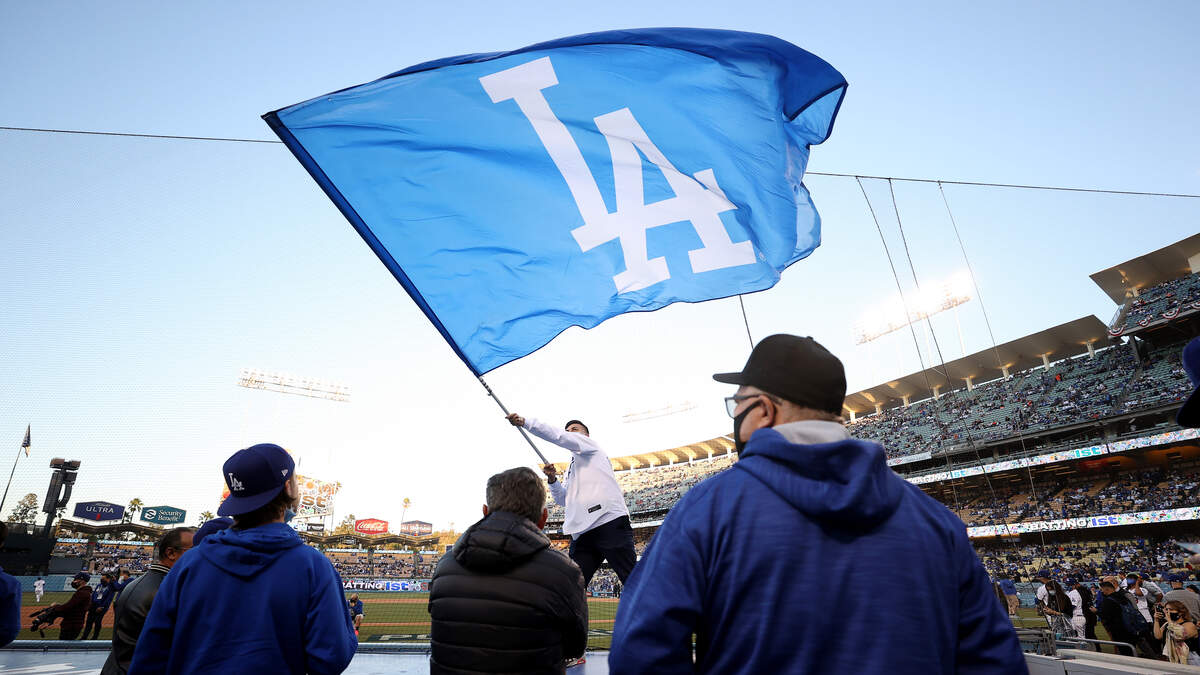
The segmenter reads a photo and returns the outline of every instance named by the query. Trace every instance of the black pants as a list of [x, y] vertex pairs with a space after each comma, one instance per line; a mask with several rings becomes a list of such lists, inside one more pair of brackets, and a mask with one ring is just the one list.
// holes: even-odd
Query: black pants
[[108, 608], [91, 609], [88, 610], [86, 622], [82, 634], [81, 639], [88, 639], [89, 633], [93, 633], [91, 639], [98, 639], [103, 617]]
[[1086, 609], [1084, 613], [1085, 617], [1085, 637], [1088, 639], [1097, 639], [1096, 630], [1097, 617], [1095, 613], [1089, 612]]
[[60, 630], [60, 640], [73, 640], [77, 638], [80, 633], [81, 629], [77, 624], [76, 626], [66, 627], [62, 627]]
[[631, 525], [628, 515], [614, 520], [587, 531], [571, 541], [569, 549], [569, 556], [581, 569], [586, 587], [603, 561], [607, 559], [623, 585], [636, 564], [636, 556]]

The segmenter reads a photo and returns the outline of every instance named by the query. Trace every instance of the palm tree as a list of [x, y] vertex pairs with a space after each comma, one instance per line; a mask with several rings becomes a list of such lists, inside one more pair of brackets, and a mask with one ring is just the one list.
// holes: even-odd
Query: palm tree
[[208, 521], [214, 519], [216, 515], [209, 511], [205, 511], [201, 512], [200, 517], [199, 525], [202, 525]]
[[131, 522], [136, 514], [142, 509], [143, 501], [139, 498], [133, 498], [128, 504], [124, 520], [124, 522]]
[[401, 526], [402, 528], [405, 521], [405, 516], [407, 511], [411, 504], [411, 500], [407, 497], [402, 500], [403, 507], [401, 521]]

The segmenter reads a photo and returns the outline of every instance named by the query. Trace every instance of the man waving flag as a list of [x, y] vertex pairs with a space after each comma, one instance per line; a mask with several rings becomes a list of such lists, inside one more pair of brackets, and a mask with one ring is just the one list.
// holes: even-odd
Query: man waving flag
[[810, 147], [828, 138], [847, 85], [844, 77], [823, 60], [785, 41], [765, 35], [702, 29], [644, 29], [589, 34], [546, 42], [510, 52], [460, 56], [430, 62], [263, 116], [477, 376], [540, 348], [572, 324], [588, 328], [622, 312], [654, 310], [678, 301], [697, 302], [770, 288], [786, 267], [810, 254], [820, 243], [820, 222], [803, 180]]

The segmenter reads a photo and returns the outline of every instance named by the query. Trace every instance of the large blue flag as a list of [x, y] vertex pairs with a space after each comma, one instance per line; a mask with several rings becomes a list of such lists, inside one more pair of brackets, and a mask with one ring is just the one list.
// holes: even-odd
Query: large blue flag
[[574, 324], [587, 329], [623, 312], [654, 310], [678, 301], [697, 302], [770, 288], [786, 267], [810, 254], [820, 243], [820, 220], [802, 180], [811, 146], [827, 139], [847, 85], [841, 74], [823, 60], [787, 42], [766, 35], [702, 29], [645, 29], [588, 34], [543, 43], [510, 52], [461, 56], [429, 62], [263, 116], [477, 376], [534, 351]]

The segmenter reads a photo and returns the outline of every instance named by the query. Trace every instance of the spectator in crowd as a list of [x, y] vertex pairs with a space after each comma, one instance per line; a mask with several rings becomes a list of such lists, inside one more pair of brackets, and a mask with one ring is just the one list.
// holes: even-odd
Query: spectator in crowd
[[117, 576], [117, 580], [114, 583], [114, 591], [115, 593], [114, 600], [119, 597], [120, 593], [133, 581], [129, 570], [125, 569], [121, 569], [116, 572]]
[[514, 412], [506, 417], [512, 425], [525, 428], [535, 435], [571, 452], [572, 458], [566, 477], [559, 481], [553, 463], [543, 467], [555, 502], [567, 507], [562, 532], [572, 537], [568, 555], [581, 569], [586, 585], [606, 558], [621, 581], [625, 582], [637, 561], [629, 514], [622, 490], [614, 474], [609, 457], [590, 436], [588, 428], [580, 420], [570, 420], [562, 431], [533, 418], [525, 418]]
[[[22, 595], [20, 582], [11, 575], [0, 569], [0, 647], [7, 645], [15, 639], [20, 630], [21, 618], [20, 614]], [[7, 538], [9, 529], [7, 523], [0, 521], [0, 548], [2, 548]]]
[[1198, 635], [1196, 625], [1186, 606], [1177, 601], [1167, 601], [1164, 606], [1156, 607], [1153, 628], [1154, 637], [1164, 644], [1162, 652], [1170, 663], [1200, 666], [1200, 655], [1192, 651], [1188, 643], [1194, 644]]
[[[1117, 577], [1106, 577], [1099, 586], [1103, 597], [1099, 611], [1099, 618], [1113, 641], [1129, 643], [1150, 656], [1151, 651], [1146, 643], [1145, 637], [1149, 627], [1137, 610], [1133, 597], [1124, 589], [1118, 587]], [[1128, 656], [1135, 656], [1127, 647], [1117, 647], [1119, 653]]]
[[144, 574], [126, 584], [114, 602], [114, 622], [112, 642], [112, 649], [101, 671], [101, 675], [125, 675], [129, 669], [137, 643], [157, 592], [163, 580], [175, 564], [193, 545], [193, 528], [181, 527], [170, 530], [159, 539], [155, 548], [157, 557]]
[[1200, 617], [1200, 596], [1184, 588], [1184, 575], [1179, 573], [1173, 573], [1168, 578], [1171, 589], [1164, 593], [1163, 602], [1169, 602], [1174, 601], [1182, 603], [1188, 610], [1189, 616], [1193, 618]]
[[1200, 428], [1200, 336], [1189, 341], [1182, 352], [1181, 359], [1183, 368], [1187, 375], [1191, 385], [1192, 391], [1178, 410], [1176, 420], [1181, 427], [1190, 428]]
[[341, 673], [349, 664], [358, 645], [345, 606], [341, 580], [329, 561], [317, 549], [304, 545], [296, 531], [286, 524], [298, 505], [299, 493], [292, 457], [278, 445], [262, 444], [238, 451], [225, 462], [222, 470], [231, 495], [219, 506], [218, 515], [233, 517], [234, 526], [207, 536], [191, 555], [184, 556], [172, 569], [160, 587], [135, 650], [130, 675], [161, 673], [185, 674], [203, 672], [280, 673], [324, 675]]
[[1085, 584], [1078, 580], [1074, 580], [1072, 587], [1079, 597], [1079, 602], [1076, 609], [1082, 609], [1084, 621], [1082, 636], [1088, 639], [1098, 639], [1095, 631], [1095, 627], [1097, 620], [1097, 611], [1096, 600], [1091, 589]]
[[1016, 616], [1019, 605], [1019, 599], [1015, 584], [1011, 578], [1007, 575], [999, 575], [998, 583], [1005, 598], [1007, 611], [1010, 616]]
[[110, 573], [103, 573], [97, 586], [93, 592], [90, 606], [81, 639], [98, 639], [103, 617], [108, 610], [114, 598], [116, 591], [114, 574]]
[[[1073, 597], [1056, 581], [1052, 579], [1049, 570], [1040, 570], [1036, 576], [1042, 585], [1038, 587], [1035, 594], [1037, 606], [1041, 613], [1048, 617], [1048, 621], [1052, 629], [1056, 632], [1071, 636], [1076, 634], [1073, 618], [1076, 605], [1079, 601], [1078, 593]], [[1079, 635], [1083, 635], [1081, 614]]]
[[215, 518], [204, 522], [195, 532], [193, 543], [194, 546], [199, 546], [204, 539], [210, 535], [233, 526], [233, 518]]
[[1148, 623], [1152, 621], [1151, 607], [1161, 601], [1163, 594], [1160, 588], [1154, 582], [1143, 578], [1138, 572], [1129, 572], [1126, 576], [1126, 588], [1133, 597], [1139, 612]]
[[553, 548], [541, 530], [546, 523], [545, 489], [541, 480], [531, 469], [519, 467], [494, 475], [488, 479], [482, 519], [468, 528], [439, 563], [430, 584], [429, 611], [432, 619], [430, 673], [564, 673], [566, 660], [581, 657], [587, 645], [588, 617], [582, 573], [568, 557]]
[[357, 593], [353, 593], [348, 600], [348, 611], [351, 618], [355, 634], [358, 635], [364, 615], [364, 606]]
[[75, 591], [67, 603], [54, 607], [54, 615], [61, 617], [60, 628], [60, 640], [73, 640], [78, 638], [85, 624], [86, 619], [92, 600], [92, 590], [89, 586], [91, 575], [82, 571], [75, 574], [71, 584]]
[[[841, 362], [811, 338], [775, 334], [758, 343], [741, 372], [714, 375], [715, 380], [740, 386], [726, 402], [740, 459], [733, 467], [690, 490], [669, 514], [626, 586], [617, 615], [609, 664], [611, 673], [772, 672], [1023, 673], [1026, 665], [1013, 627], [993, 595], [990, 580], [972, 549], [961, 521], [943, 506], [892, 472], [880, 445], [850, 438], [840, 419], [847, 384]], [[814, 584], [839, 588], [837, 602], [813, 602]], [[888, 578], [885, 586], [849, 583], [863, 578]]]

